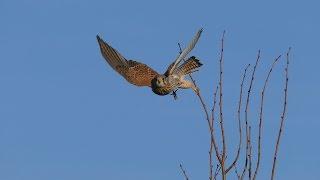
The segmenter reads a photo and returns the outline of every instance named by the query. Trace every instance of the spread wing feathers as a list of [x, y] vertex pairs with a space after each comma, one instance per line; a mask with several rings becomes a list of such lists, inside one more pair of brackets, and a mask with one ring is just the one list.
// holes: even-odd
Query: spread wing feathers
[[192, 56], [177, 68], [173, 71], [173, 74], [176, 74], [180, 76], [189, 74], [195, 71], [201, 66], [202, 66], [202, 62], [201, 64], [200, 61], [193, 56]]
[[132, 60], [129, 60], [130, 67], [128, 69], [125, 73], [125, 74], [124, 78], [129, 82], [137, 86], [147, 86], [151, 87], [151, 82], [153, 78], [159, 74], [154, 70], [148, 66], [142, 63], [137, 62]]
[[177, 66], [188, 54], [195, 46], [199, 39], [203, 30], [202, 27], [196, 34], [192, 40], [189, 44], [189, 46], [185, 48], [182, 52], [177, 58], [174, 63], [171, 69], [169, 70], [169, 74], [171, 74]]
[[128, 67], [128, 65], [127, 61], [120, 53], [105, 42], [97, 35], [96, 37], [100, 47], [101, 53], [104, 58], [111, 67], [116, 71], [121, 74], [121, 72], [119, 72], [120, 67], [124, 67], [122, 68]]
[[131, 60], [127, 60], [118, 52], [104, 41], [97, 35], [97, 39], [100, 47], [101, 53], [104, 58], [110, 66], [127, 80], [128, 82], [137, 86], [151, 86], [151, 81], [158, 73], [151, 68], [144, 64], [136, 61]]

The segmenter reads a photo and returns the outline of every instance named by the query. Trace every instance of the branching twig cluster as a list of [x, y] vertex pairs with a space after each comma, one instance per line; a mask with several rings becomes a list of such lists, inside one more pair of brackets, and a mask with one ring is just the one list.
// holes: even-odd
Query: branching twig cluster
[[[248, 64], [245, 68], [241, 80], [240, 87], [240, 91], [237, 109], [237, 120], [239, 137], [237, 149], [235, 151], [235, 156], [230, 165], [226, 165], [227, 153], [226, 133], [225, 129], [223, 111], [223, 72], [224, 50], [224, 46], [225, 30], [222, 35], [219, 63], [219, 82], [213, 94], [213, 105], [210, 114], [200, 92], [196, 93], [206, 117], [210, 135], [209, 162], [209, 180], [214, 180], [219, 176], [224, 180], [227, 178], [227, 174], [234, 168], [237, 178], [241, 180], [246, 177], [250, 180], [254, 180], [257, 179], [259, 168], [261, 163], [262, 147], [263, 114], [265, 94], [271, 74], [276, 64], [281, 57], [281, 55], [275, 58], [266, 76], [260, 96], [259, 121], [258, 129], [257, 150], [257, 156], [254, 169], [253, 153], [252, 136], [252, 123], [249, 118], [250, 97], [251, 95], [254, 83], [257, 67], [261, 58], [261, 52], [259, 49], [257, 56], [252, 72], [246, 96], [244, 115], [245, 137], [245, 147], [243, 147], [242, 123], [241, 116], [244, 86], [246, 83], [247, 72], [251, 64]], [[286, 55], [285, 79], [284, 98], [283, 108], [280, 120], [280, 125], [275, 148], [271, 177], [272, 180], [274, 178], [275, 168], [277, 160], [277, 154], [279, 149], [280, 139], [282, 134], [284, 123], [287, 107], [288, 72], [290, 49], [290, 47]], [[218, 146], [215, 134], [215, 123], [219, 123], [219, 129], [221, 134], [222, 148]], [[245, 148], [243, 167], [240, 172], [238, 168], [238, 162], [241, 155], [241, 148]], [[218, 117], [219, 121], [215, 122], [215, 116], [217, 103], [218, 101]], [[186, 180], [188, 180], [186, 173], [181, 164], [180, 165], [181, 170], [184, 175]], [[199, 88], [191, 75], [188, 75], [196, 88]], [[181, 54], [181, 47], [179, 43], [180, 52]], [[215, 163], [217, 168], [214, 169]], [[217, 94], [219, 99], [217, 101]]]

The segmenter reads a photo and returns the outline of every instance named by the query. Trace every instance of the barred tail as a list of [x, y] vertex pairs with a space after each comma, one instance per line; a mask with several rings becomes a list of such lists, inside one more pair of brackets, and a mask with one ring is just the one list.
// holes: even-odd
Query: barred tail
[[181, 75], [186, 75], [191, 73], [195, 71], [196, 71], [196, 69], [200, 67], [201, 65], [202, 67], [202, 63], [200, 63], [200, 61], [193, 56], [191, 57], [178, 67], [175, 71], [176, 74]]

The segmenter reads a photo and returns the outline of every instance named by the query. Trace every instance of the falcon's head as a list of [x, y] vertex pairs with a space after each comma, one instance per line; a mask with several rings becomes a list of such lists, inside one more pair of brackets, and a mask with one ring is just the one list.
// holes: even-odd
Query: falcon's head
[[154, 79], [153, 79], [151, 83], [153, 87], [165, 87], [167, 83], [165, 82], [166, 80], [165, 81], [165, 76], [161, 75], [156, 76]]

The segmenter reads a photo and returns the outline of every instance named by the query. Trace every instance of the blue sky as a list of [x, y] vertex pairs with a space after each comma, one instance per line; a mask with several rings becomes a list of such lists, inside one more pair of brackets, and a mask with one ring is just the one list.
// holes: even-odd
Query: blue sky
[[[128, 58], [139, 59], [160, 72], [164, 71], [177, 55], [178, 51], [177, 43], [186, 44], [200, 27], [205, 28], [202, 36], [192, 54], [200, 58], [204, 65], [194, 76], [199, 85], [208, 105], [211, 105], [212, 93], [217, 81], [219, 42], [223, 30], [227, 31], [225, 41], [225, 120], [228, 145], [228, 154], [232, 160], [237, 142], [235, 114], [241, 73], [246, 64], [254, 62], [258, 49], [261, 49], [262, 60], [258, 70], [250, 112], [250, 121], [257, 122], [259, 92], [268, 68], [275, 57], [285, 52], [289, 46], [293, 47], [290, 68], [288, 115], [280, 148], [276, 179], [319, 179], [320, 146], [317, 140], [320, 124], [317, 111], [320, 106], [319, 61], [320, 22], [319, 2], [310, 0], [302, 1], [295, 0], [243, 1], [172, 1], [166, 0], [158, 1], [138, 0], [134, 1], [82, 0], [75, 1], [65, 0], [0, 0], [0, 98], [0, 180], [34, 180], [105, 179], [110, 180], [129, 179], [144, 180], [183, 179], [179, 169], [179, 163], [183, 163], [191, 179], [206, 179], [208, 171], [207, 153], [209, 146], [209, 137], [205, 119], [198, 100], [191, 90], [178, 91], [179, 99], [175, 102], [171, 96], [162, 97], [154, 95], [149, 88], [138, 88], [126, 82], [107, 65], [100, 54], [95, 37], [97, 33]], [[282, 101], [284, 58], [276, 67], [271, 77], [266, 99], [263, 159], [259, 179], [269, 179], [273, 149]]]

